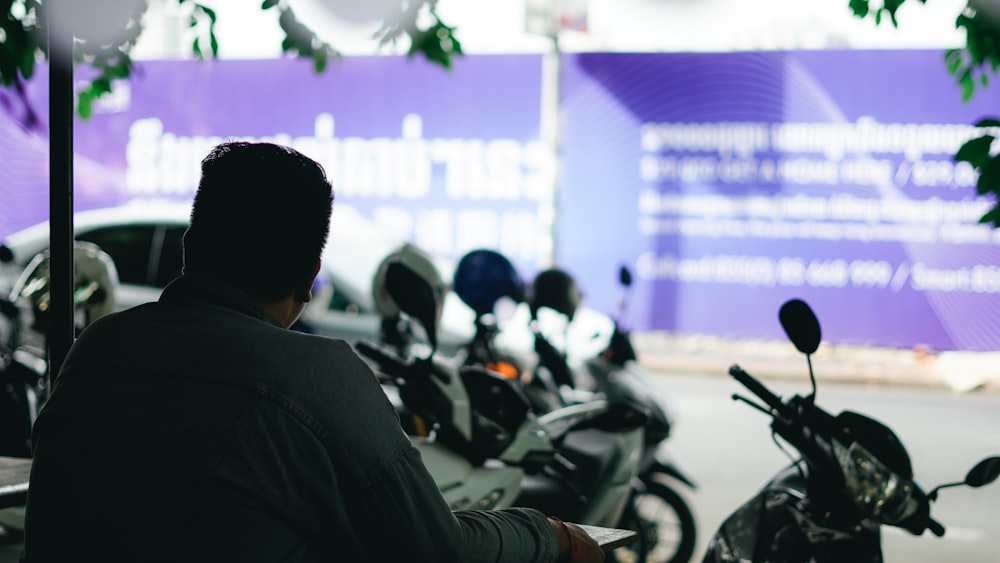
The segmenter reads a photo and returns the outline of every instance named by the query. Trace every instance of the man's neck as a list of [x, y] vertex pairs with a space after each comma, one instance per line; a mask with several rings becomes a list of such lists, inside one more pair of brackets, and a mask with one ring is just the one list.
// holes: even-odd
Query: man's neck
[[261, 301], [255, 301], [256, 305], [278, 323], [286, 328], [290, 327], [299, 317], [304, 307], [304, 303], [295, 299], [293, 293], [283, 298], [277, 300]]

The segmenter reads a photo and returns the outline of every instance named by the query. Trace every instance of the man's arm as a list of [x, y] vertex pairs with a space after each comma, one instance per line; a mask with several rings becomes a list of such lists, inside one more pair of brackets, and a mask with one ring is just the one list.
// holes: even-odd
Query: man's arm
[[416, 449], [411, 447], [378, 478], [371, 480], [372, 496], [369, 509], [376, 511], [394, 533], [389, 537], [384, 537], [374, 546], [382, 557], [405, 558], [411, 561], [441, 561], [503, 563], [554, 562], [558, 554], [558, 536], [551, 522], [538, 510], [519, 508], [488, 511], [450, 511]]

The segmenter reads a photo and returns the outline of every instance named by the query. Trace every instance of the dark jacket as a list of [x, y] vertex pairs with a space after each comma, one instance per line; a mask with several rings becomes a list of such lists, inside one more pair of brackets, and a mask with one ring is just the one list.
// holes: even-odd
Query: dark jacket
[[34, 430], [34, 457], [27, 510], [24, 561], [166, 561], [261, 562], [290, 561], [411, 561], [415, 562], [550, 561], [555, 557], [555, 538], [543, 514], [532, 510], [451, 513], [368, 366], [342, 341], [283, 329], [240, 293], [212, 279], [184, 276], [166, 288], [159, 301], [104, 317], [85, 330], [73, 346]]

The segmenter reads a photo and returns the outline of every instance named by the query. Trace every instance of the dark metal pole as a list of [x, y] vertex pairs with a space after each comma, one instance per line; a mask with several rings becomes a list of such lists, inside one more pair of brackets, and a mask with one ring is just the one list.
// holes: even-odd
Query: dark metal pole
[[49, 13], [49, 130], [50, 148], [49, 161], [50, 183], [50, 303], [47, 339], [49, 360], [49, 381], [53, 382], [75, 337], [75, 329], [73, 295], [75, 280], [73, 245], [73, 129], [74, 104], [73, 81], [73, 43], [72, 22], [60, 21], [60, 10], [56, 9], [60, 2], [53, 1], [43, 3]]

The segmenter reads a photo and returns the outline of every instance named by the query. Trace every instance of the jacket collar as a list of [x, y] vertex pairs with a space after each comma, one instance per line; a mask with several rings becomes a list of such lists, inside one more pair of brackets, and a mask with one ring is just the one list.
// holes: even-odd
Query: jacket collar
[[183, 302], [209, 304], [233, 310], [265, 321], [280, 327], [281, 325], [255, 303], [247, 294], [221, 279], [213, 275], [201, 273], [187, 273], [167, 284], [158, 301], [165, 303], [178, 303]]

